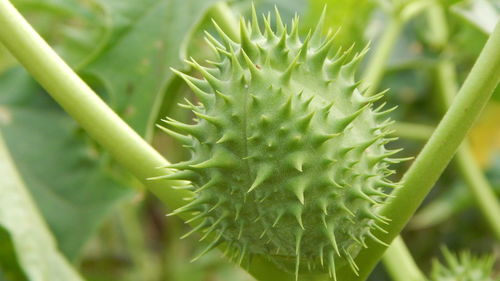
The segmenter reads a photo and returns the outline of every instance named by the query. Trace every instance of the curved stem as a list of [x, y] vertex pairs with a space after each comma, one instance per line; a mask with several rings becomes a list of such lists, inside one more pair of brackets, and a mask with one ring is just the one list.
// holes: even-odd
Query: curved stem
[[[405, 22], [398, 15], [392, 14], [389, 23], [385, 29], [373, 55], [369, 61], [363, 77], [363, 86], [369, 88], [365, 94], [367, 97], [375, 94], [383, 77], [388, 59], [396, 43]], [[403, 271], [407, 270], [415, 276], [414, 280], [424, 280], [419, 269], [408, 250], [401, 237], [398, 236], [383, 257], [384, 265], [395, 281], [399, 281], [408, 280], [409, 276]], [[418, 127], [412, 124], [405, 124], [399, 123], [395, 133], [404, 134], [410, 138], [415, 138], [419, 139], [423, 138], [427, 139], [429, 134], [427, 129], [422, 126]], [[398, 263], [403, 263], [406, 268], [394, 265]], [[363, 267], [362, 263], [360, 266]]]
[[[393, 192], [394, 198], [390, 199], [388, 203], [382, 207], [381, 214], [391, 219], [391, 223], [386, 227], [387, 233], [377, 232], [378, 237], [385, 242], [390, 242], [397, 236], [420, 205], [451, 159], [473, 124], [490, 98], [494, 89], [500, 81], [500, 35], [500, 22], [495, 28], [453, 103], [445, 115], [432, 136], [401, 181], [402, 187]], [[387, 247], [370, 240], [368, 249], [363, 250], [356, 259], [357, 263], [363, 265], [360, 269], [360, 276], [358, 277], [348, 270], [341, 268], [338, 273], [339, 278], [344, 281], [357, 280], [365, 280], [383, 254]]]
[[461, 174], [466, 182], [469, 189], [476, 202], [476, 204], [488, 223], [488, 224], [496, 236], [497, 240], [500, 240], [500, 206], [496, 196], [490, 184], [477, 164], [477, 162], [474, 158], [467, 142], [465, 142], [460, 148], [455, 158], [456, 162]]
[[[486, 220], [498, 240], [500, 240], [500, 217], [497, 215], [500, 214], [500, 204], [491, 186], [481, 170], [473, 156], [468, 142], [464, 142], [460, 147], [455, 158], [457, 167], [467, 184], [469, 190], [474, 198], [476, 204]], [[457, 82], [455, 66], [450, 60], [444, 58], [437, 64], [436, 71], [438, 91], [441, 97], [444, 111], [451, 105], [457, 90]], [[446, 25], [444, 13], [441, 7], [435, 6], [431, 11], [430, 17], [436, 20], [430, 23], [444, 22]], [[434, 36], [439, 44], [434, 44], [439, 47], [443, 47], [446, 40], [444, 36]], [[445, 30], [437, 34], [448, 34]]]
[[18, 60], [62, 107], [99, 143], [121, 164], [133, 174], [170, 207], [175, 208], [182, 206], [184, 202], [183, 198], [190, 194], [186, 192], [172, 189], [172, 184], [181, 184], [171, 181], [151, 181], [147, 178], [166, 174], [170, 172], [165, 169], [158, 169], [169, 163], [133, 130], [94, 93], [92, 89], [81, 80], [78, 76], [49, 46], [24, 19], [8, 0], [0, 0], [0, 40]]
[[410, 253], [403, 240], [399, 235], [391, 244], [387, 250], [384, 255], [383, 262], [384, 265], [389, 274], [394, 281], [424, 281], [426, 280], [424, 276], [418, 267], [415, 263], [413, 258]]
[[[385, 29], [373, 55], [369, 61], [363, 77], [363, 86], [369, 88], [365, 94], [367, 97], [375, 94], [383, 77], [388, 59], [396, 43], [405, 22], [397, 14], [392, 14], [388, 25]], [[400, 263], [402, 262], [408, 269], [418, 277], [423, 276], [408, 250], [401, 237], [398, 236], [394, 242], [390, 245], [390, 250], [383, 255], [383, 260], [387, 270], [395, 280], [400, 281], [405, 280], [405, 273], [403, 267], [395, 266], [395, 262]], [[411, 138], [428, 138], [427, 128], [419, 127], [417, 131], [413, 125], [399, 123], [399, 125], [396, 132], [408, 135]], [[416, 278], [413, 280], [424, 280]], [[362, 263], [360, 266], [363, 267]]]

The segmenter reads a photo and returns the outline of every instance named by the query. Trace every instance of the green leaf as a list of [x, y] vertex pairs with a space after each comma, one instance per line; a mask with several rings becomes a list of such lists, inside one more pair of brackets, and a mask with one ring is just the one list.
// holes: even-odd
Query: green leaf
[[30, 280], [37, 281], [76, 281], [83, 280], [58, 250], [56, 243], [17, 172], [0, 134], [0, 177], [2, 180], [0, 187], [0, 223], [11, 235], [13, 242], [19, 261]]
[[84, 69], [84, 73], [93, 76], [102, 82], [109, 96], [108, 103], [137, 131], [149, 139], [152, 135], [152, 124], [156, 119], [166, 85], [172, 75], [169, 67], [179, 68], [183, 65], [180, 60], [186, 57], [185, 51], [191, 34], [206, 11], [217, 0], [159, 0], [127, 1], [117, 0], [107, 1], [101, 0], [108, 13], [112, 14], [113, 28], [108, 47], [104, 48], [99, 57]]
[[81, 0], [13, 0], [14, 4], [36, 29], [42, 36], [58, 53], [68, 64], [76, 68], [79, 68], [96, 55], [102, 45], [107, 42], [110, 27], [109, 24], [108, 15], [104, 13], [103, 8], [94, 0], [83, 1]]
[[15, 64], [15, 61], [9, 53], [1, 43], [0, 45], [0, 74], [4, 71], [10, 67]]
[[4, 134], [6, 144], [21, 175], [57, 240], [61, 251], [71, 259], [75, 258], [84, 242], [89, 238], [103, 217], [118, 201], [131, 193], [132, 189], [126, 188], [113, 177], [107, 164], [105, 154], [101, 153], [86, 136], [75, 122], [53, 102], [37, 84], [22, 69], [15, 69], [0, 77], [0, 127]]

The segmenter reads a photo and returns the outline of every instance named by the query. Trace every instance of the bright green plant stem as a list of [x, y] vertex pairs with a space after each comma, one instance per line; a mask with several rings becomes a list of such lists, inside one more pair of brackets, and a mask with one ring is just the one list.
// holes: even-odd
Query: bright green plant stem
[[391, 276], [393, 281], [426, 281], [425, 277], [416, 265], [402, 238], [399, 235], [391, 244], [390, 246], [384, 254], [383, 263], [390, 276]]
[[48, 45], [25, 20], [11, 4], [8, 0], [0, 0], [0, 40], [18, 60], [48, 92], [92, 137], [109, 151], [116, 159], [120, 163], [140, 180], [170, 207], [175, 208], [182, 206], [184, 197], [189, 196], [189, 192], [174, 190], [170, 187], [174, 182], [158, 181], [148, 181], [147, 178], [164, 174], [168, 171], [159, 168], [169, 163], [135, 132], [96, 95]]
[[[458, 150], [455, 158], [457, 166], [467, 185], [476, 203], [498, 240], [500, 240], [500, 205], [491, 186], [478, 165], [472, 154], [469, 144], [465, 141]], [[436, 75], [438, 91], [441, 96], [443, 105], [443, 112], [451, 105], [457, 90], [457, 82], [455, 66], [448, 58], [442, 58], [436, 68]], [[429, 17], [431, 25], [431, 34], [436, 34], [432, 36], [435, 47], [439, 48], [443, 48], [447, 41], [447, 33], [444, 12], [441, 7], [437, 6], [429, 11]]]
[[[405, 23], [403, 19], [396, 14], [392, 14], [388, 23], [376, 48], [374, 53], [369, 61], [363, 77], [363, 86], [368, 87], [367, 96], [373, 95], [378, 89], [380, 83], [384, 75], [387, 62]], [[398, 236], [390, 246], [388, 251], [384, 254], [383, 259], [384, 265], [394, 281], [413, 280], [424, 280], [423, 275], [413, 259], [402, 238]], [[399, 123], [396, 132], [400, 134], [405, 134], [412, 138], [418, 138], [427, 137], [429, 131], [422, 126], [417, 128], [417, 125]], [[411, 277], [413, 279], [406, 279]], [[402, 264], [399, 266], [396, 264]]]
[[[171, 209], [175, 209], [185, 204], [185, 198], [191, 196], [191, 192], [172, 188], [187, 183], [178, 181], [148, 180], [148, 178], [164, 175], [171, 172], [163, 167], [169, 163], [133, 130], [96, 95], [91, 88], [82, 81], [78, 76], [50, 47], [36, 32], [8, 0], [0, 0], [0, 41], [66, 111], [86, 130], [88, 134], [104, 147], [115, 159], [141, 181], [152, 192]], [[261, 281], [282, 280], [294, 280], [293, 275], [287, 274], [278, 269], [273, 265], [258, 257], [252, 262], [252, 268], [248, 270]], [[318, 280], [315, 278], [305, 278], [302, 280]], [[187, 215], [180, 216], [186, 219]]]
[[[384, 242], [390, 242], [397, 236], [420, 205], [451, 159], [491, 96], [492, 92], [500, 81], [500, 35], [500, 24], [497, 24], [474, 66], [450, 107], [428, 142], [405, 175], [401, 182], [403, 186], [393, 193], [394, 197], [381, 209], [381, 213], [391, 219], [391, 223], [386, 227], [387, 233], [379, 233], [378, 235]], [[357, 280], [365, 280], [387, 248], [385, 246], [370, 241], [369, 247], [361, 252], [355, 260], [360, 264], [360, 276], [358, 277], [348, 270], [341, 268], [338, 273], [339, 279], [344, 281]]]
[[496, 196], [480, 168], [478, 167], [477, 162], [474, 158], [468, 144], [464, 143], [460, 148], [456, 156], [456, 163], [469, 189], [475, 200], [477, 205], [494, 233], [497, 239], [500, 240], [500, 206]]

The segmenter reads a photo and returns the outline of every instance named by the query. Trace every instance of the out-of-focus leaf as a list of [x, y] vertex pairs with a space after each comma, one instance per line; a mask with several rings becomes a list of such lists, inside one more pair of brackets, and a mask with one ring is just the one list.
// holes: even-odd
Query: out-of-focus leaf
[[495, 1], [487, 0], [468, 0], [457, 4], [452, 7], [452, 11], [459, 15], [469, 22], [477, 27], [484, 32], [490, 34], [493, 30], [496, 24], [500, 19], [500, 3]]
[[339, 47], [348, 48], [355, 42], [355, 49], [359, 50], [364, 48], [366, 41], [364, 37], [367, 27], [371, 26], [370, 22], [371, 18], [371, 14], [375, 6], [373, 1], [367, 0], [354, 1], [350, 0], [339, 0], [334, 2], [326, 0], [309, 0], [309, 10], [305, 17], [305, 26], [312, 29], [315, 25], [323, 9], [326, 7], [327, 18], [326, 16], [325, 32], [329, 30], [335, 31], [339, 29], [340, 30], [334, 43]]
[[24, 271], [31, 281], [77, 281], [83, 280], [59, 251], [55, 241], [45, 223], [29, 193], [18, 174], [0, 134], [0, 207], [0, 223], [11, 235], [12, 239], [19, 261]]
[[106, 40], [110, 27], [108, 23], [108, 17], [99, 5], [96, 0], [13, 0], [13, 3], [43, 37], [58, 53], [70, 65], [77, 68], [93, 57], [100, 47]]
[[36, 83], [22, 69], [13, 69], [0, 78], [0, 127], [4, 133], [5, 141], [15, 163], [25, 183], [55, 236], [62, 252], [72, 260], [76, 257], [82, 245], [90, 236], [103, 217], [118, 201], [131, 193], [131, 189], [126, 188], [110, 175], [102, 156], [81, 131], [76, 123], [54, 103]]
[[185, 51], [190, 35], [206, 11], [217, 0], [146, 0], [142, 1], [100, 0], [105, 8], [111, 16], [113, 28], [109, 45], [105, 47], [100, 55], [84, 69], [84, 73], [89, 74], [100, 80], [109, 95], [108, 103], [141, 135], [146, 135], [149, 140], [152, 132], [152, 124], [155, 120], [165, 87], [172, 74], [168, 67], [178, 68], [182, 66], [181, 59], [186, 57]]
[[11, 66], [15, 64], [15, 60], [14, 59], [5, 48], [4, 46], [0, 44], [0, 75], [7, 69]]

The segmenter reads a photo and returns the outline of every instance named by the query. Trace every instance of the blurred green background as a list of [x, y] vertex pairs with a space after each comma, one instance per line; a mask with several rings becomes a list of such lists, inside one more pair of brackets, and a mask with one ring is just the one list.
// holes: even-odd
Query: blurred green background
[[[215, 250], [194, 263], [188, 262], [202, 246], [194, 238], [178, 239], [188, 228], [180, 219], [164, 216], [169, 210], [141, 188], [139, 183], [120, 167], [57, 105], [0, 44], [0, 127], [8, 149], [19, 172], [55, 238], [59, 249], [87, 280], [186, 281], [253, 280], [247, 273], [226, 261]], [[191, 71], [183, 62], [184, 58], [192, 56], [201, 60], [209, 59], [211, 54], [203, 39], [203, 30], [214, 31], [210, 19], [215, 0], [14, 0], [13, 3], [34, 27], [110, 106], [169, 160], [175, 162], [186, 157], [185, 150], [166, 135], [154, 129], [154, 124], [167, 114], [180, 120], [189, 120], [192, 116], [175, 105], [186, 97], [192, 99], [190, 92], [168, 67]], [[399, 105], [399, 109], [392, 113], [395, 120], [435, 126], [441, 117], [440, 102], [436, 94], [434, 67], [444, 57], [455, 62], [459, 83], [463, 81], [487, 38], [488, 29], [500, 16], [500, 0], [439, 0], [439, 4], [444, 7], [450, 36], [442, 47], [434, 44], [425, 12], [419, 13], [406, 23], [390, 56], [380, 89], [390, 88], [387, 98], [389, 106]], [[500, 253], [500, 247], [476, 207], [455, 167], [451, 165], [402, 235], [423, 272], [429, 272], [432, 258], [440, 256], [439, 246], [444, 244], [453, 250], [469, 249], [474, 253]], [[313, 26], [327, 3], [327, 30], [341, 28], [336, 44], [345, 48], [356, 42], [355, 49], [361, 50], [369, 41], [374, 48], [384, 29], [396, 0], [254, 0], [258, 14], [273, 11], [276, 4], [288, 23], [296, 12], [301, 18], [302, 36]], [[474, 155], [498, 194], [500, 189], [500, 89], [496, 90], [495, 96], [471, 134], [470, 139]], [[28, 280], [19, 263], [8, 231], [0, 226], [0, 281]], [[405, 147], [404, 156], [417, 155], [423, 141], [401, 138], [395, 145]], [[228, 3], [236, 15], [249, 15], [251, 1], [236, 0]], [[370, 280], [390, 280], [379, 265]], [[397, 166], [400, 176], [410, 163]]]

